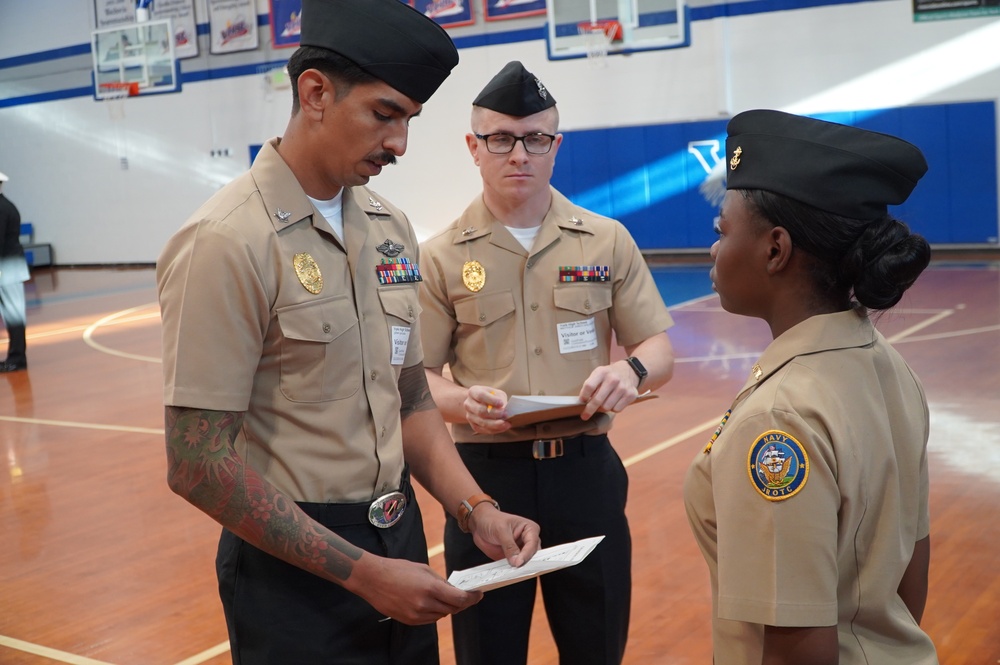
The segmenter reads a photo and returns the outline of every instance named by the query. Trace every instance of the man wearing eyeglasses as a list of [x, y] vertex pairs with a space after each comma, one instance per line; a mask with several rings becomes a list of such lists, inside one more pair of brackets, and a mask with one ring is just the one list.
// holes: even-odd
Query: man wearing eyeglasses
[[[434, 399], [452, 429], [459, 453], [485, 493], [475, 500], [492, 502], [539, 522], [546, 547], [602, 534], [606, 537], [581, 564], [533, 580], [490, 591], [479, 604], [451, 617], [458, 665], [525, 663], [536, 590], [540, 583], [550, 626], [562, 663], [606, 665], [622, 662], [629, 622], [631, 541], [625, 513], [627, 474], [607, 435], [614, 415], [632, 403], [641, 392], [659, 389], [673, 374], [673, 351], [666, 330], [673, 323], [634, 240], [620, 223], [578, 207], [549, 185], [562, 137], [553, 94], [517, 61], [506, 64], [473, 102], [471, 131], [465, 139], [483, 180], [483, 192], [450, 227], [422, 244], [421, 321], [426, 372]], [[513, 395], [573, 396], [585, 404], [581, 415], [516, 426], [508, 420], [507, 401]], [[451, 572], [486, 562], [457, 520], [449, 517], [445, 529], [446, 568]], [[627, 358], [611, 362], [612, 333], [625, 350]]]

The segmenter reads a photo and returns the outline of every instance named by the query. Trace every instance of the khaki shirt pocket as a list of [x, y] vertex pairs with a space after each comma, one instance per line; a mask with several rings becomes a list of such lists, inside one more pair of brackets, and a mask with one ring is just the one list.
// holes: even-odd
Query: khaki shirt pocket
[[589, 319], [593, 319], [597, 343], [595, 348], [583, 351], [577, 351], [563, 355], [568, 359], [577, 360], [602, 359], [610, 340], [610, 319], [608, 310], [612, 307], [612, 288], [610, 283], [578, 283], [554, 287], [553, 298], [555, 309], [555, 325]]
[[[419, 294], [416, 285], [395, 285], [379, 288], [378, 293], [385, 317], [389, 338], [388, 342], [392, 356], [390, 363], [400, 369], [415, 362], [422, 352], [420, 338], [414, 325], [420, 316]], [[406, 332], [393, 330], [397, 328], [407, 328]]]
[[[401, 325], [412, 326], [416, 321], [421, 311], [418, 292], [416, 288], [395, 286], [386, 288], [380, 288], [378, 294], [389, 325]], [[387, 317], [393, 317], [399, 321], [392, 321]]]
[[298, 402], [319, 402], [347, 398], [359, 390], [363, 373], [361, 341], [357, 315], [353, 302], [346, 295], [282, 307], [276, 311], [282, 334], [280, 345], [280, 390], [288, 400]]
[[508, 367], [513, 363], [515, 346], [515, 305], [512, 292], [508, 290], [470, 297], [455, 302], [455, 314], [458, 325], [456, 332], [455, 354], [466, 367], [475, 370], [490, 370]]

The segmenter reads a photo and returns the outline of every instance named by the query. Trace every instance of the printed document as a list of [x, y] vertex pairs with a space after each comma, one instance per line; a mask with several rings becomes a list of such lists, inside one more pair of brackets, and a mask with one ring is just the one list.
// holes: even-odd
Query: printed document
[[577, 564], [584, 560], [605, 537], [601, 535], [539, 550], [531, 560], [519, 568], [514, 568], [505, 560], [496, 561], [460, 571], [455, 571], [448, 577], [448, 582], [457, 587], [466, 591], [477, 590], [486, 591], [529, 579]]

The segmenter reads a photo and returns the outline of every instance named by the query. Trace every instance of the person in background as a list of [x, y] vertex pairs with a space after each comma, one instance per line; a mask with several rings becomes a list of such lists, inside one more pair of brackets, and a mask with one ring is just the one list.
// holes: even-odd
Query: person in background
[[[492, 79], [473, 102], [468, 149], [482, 176], [483, 191], [456, 221], [421, 246], [425, 271], [421, 294], [424, 353], [431, 393], [452, 429], [461, 457], [487, 494], [505, 507], [539, 522], [548, 546], [604, 534], [605, 538], [581, 564], [539, 577], [548, 620], [563, 664], [619, 664], [626, 648], [631, 596], [631, 539], [625, 511], [628, 480], [625, 468], [608, 438], [613, 415], [628, 407], [641, 392], [656, 390], [672, 376], [674, 354], [666, 331], [673, 323], [640, 251], [623, 225], [574, 205], [549, 184], [561, 140], [555, 99], [547, 88], [519, 62], [513, 60]], [[481, 603], [451, 618], [458, 664], [525, 664], [537, 583], [533, 580], [490, 591]], [[512, 395], [578, 396], [585, 405], [581, 415], [513, 427], [504, 408]], [[445, 529], [446, 567], [450, 572], [486, 562], [460, 521], [449, 515]], [[627, 359], [611, 361], [612, 333], [627, 352]]]
[[165, 245], [156, 268], [162, 316], [166, 452], [170, 488], [223, 525], [216, 566], [235, 664], [335, 663], [373, 665], [438, 663], [436, 620], [477, 603], [483, 593], [458, 590], [430, 569], [421, 516], [410, 484], [410, 472], [475, 538], [485, 557], [520, 566], [539, 549], [538, 524], [472, 500], [483, 492], [460, 460], [427, 387], [420, 342], [417, 241], [405, 214], [364, 185], [406, 151], [409, 123], [458, 62], [457, 49], [441, 27], [400, 0], [303, 0], [301, 45], [287, 65], [293, 85], [292, 113], [284, 135], [265, 144], [249, 170], [207, 201]]
[[925, 604], [930, 552], [928, 504], [928, 405], [919, 379], [871, 322], [870, 312], [893, 308], [930, 262], [930, 245], [889, 213], [887, 206], [904, 202], [928, 168], [920, 149], [896, 137], [771, 110], [754, 110], [736, 115], [728, 124], [726, 192], [711, 253], [713, 287], [727, 312], [763, 319], [773, 336], [708, 445], [695, 458], [685, 478], [684, 495], [691, 528], [709, 567], [713, 604], [714, 662], [727, 665], [761, 664], [926, 665], [937, 663], [935, 647], [919, 626]]
[[24, 283], [30, 279], [30, 273], [20, 241], [21, 218], [18, 209], [3, 193], [3, 186], [10, 178], [0, 171], [0, 314], [8, 335], [7, 357], [0, 365], [0, 373], [14, 372], [27, 369], [26, 346], [26, 301]]

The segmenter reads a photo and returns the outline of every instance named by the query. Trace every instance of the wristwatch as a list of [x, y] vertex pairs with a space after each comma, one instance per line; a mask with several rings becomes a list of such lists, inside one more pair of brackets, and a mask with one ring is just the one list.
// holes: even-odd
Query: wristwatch
[[636, 357], [630, 356], [624, 360], [628, 364], [638, 377], [639, 381], [638, 380], [637, 388], [642, 385], [643, 380], [647, 377], [648, 373], [646, 369]]
[[474, 509], [481, 503], [490, 502], [495, 508], [499, 509], [498, 503], [490, 495], [483, 493], [473, 495], [460, 503], [457, 512], [457, 520], [460, 530], [464, 533], [469, 533], [468, 526], [468, 522]]

